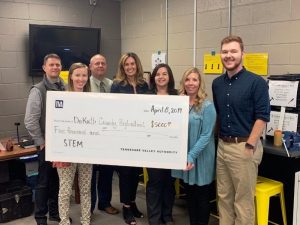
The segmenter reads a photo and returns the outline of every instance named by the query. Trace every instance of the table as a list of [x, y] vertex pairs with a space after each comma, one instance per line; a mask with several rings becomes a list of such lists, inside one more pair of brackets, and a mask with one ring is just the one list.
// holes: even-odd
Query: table
[[32, 155], [37, 153], [37, 149], [35, 147], [27, 148], [23, 148], [15, 144], [14, 143], [14, 147], [13, 151], [1, 151], [0, 154], [0, 161], [4, 161], [12, 159], [14, 159], [25, 156]]
[[[8, 172], [8, 167], [7, 163], [5, 166], [1, 161], [5, 161], [18, 158], [21, 157], [31, 155], [33, 155], [37, 153], [37, 151], [36, 147], [27, 148], [23, 148], [16, 144], [14, 144], [14, 146], [13, 151], [0, 151], [0, 166], [1, 170], [3, 170], [2, 176], [7, 177], [4, 179], [9, 179]], [[78, 178], [77, 172], [74, 181], [75, 179], [75, 199], [77, 204], [81, 203], [80, 202], [79, 187], [78, 182]], [[5, 146], [5, 144], [8, 139], [6, 138], [0, 140], [3, 145]], [[2, 163], [2, 167], [1, 165]]]
[[[16, 144], [14, 144], [13, 149], [13, 151], [5, 151], [1, 150], [0, 153], [0, 173], [1, 177], [0, 179], [0, 183], [6, 182], [10, 180], [9, 168], [9, 164], [7, 161], [14, 159], [17, 159], [24, 156], [33, 155], [37, 153], [37, 149], [35, 147], [27, 148], [26, 149], [21, 147]], [[0, 140], [3, 145], [5, 146], [5, 144], [8, 139], [9, 138], [4, 138]]]
[[262, 141], [264, 149], [264, 153], [266, 153], [279, 156], [295, 158], [300, 158], [300, 151], [289, 151], [289, 157], [287, 154], [286, 150], [285, 150], [283, 145], [278, 147], [273, 145], [273, 140], [269, 140], [264, 140]]
[[[13, 143], [13, 151], [0, 151], [0, 161], [4, 161], [14, 159], [25, 156], [32, 155], [37, 153], [37, 151], [36, 147], [24, 148], [21, 147], [15, 143]], [[9, 138], [1, 138], [0, 141], [3, 145], [4, 146]]]

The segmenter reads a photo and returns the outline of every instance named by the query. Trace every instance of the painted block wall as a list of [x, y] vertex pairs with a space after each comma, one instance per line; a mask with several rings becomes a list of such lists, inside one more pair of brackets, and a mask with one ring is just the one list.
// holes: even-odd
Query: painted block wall
[[[232, 0], [232, 33], [242, 37], [245, 45], [245, 52], [265, 52], [269, 53], [269, 75], [274, 75], [292, 73], [300, 73], [300, 0]], [[165, 11], [166, 7], [165, 0], [124, 0], [121, 4], [121, 22], [122, 52], [133, 51], [137, 53], [141, 58], [145, 70], [151, 71], [151, 54], [159, 51], [166, 51]], [[177, 87], [184, 71], [193, 65], [193, 20], [194, 0], [168, 0], [168, 62], [175, 74]], [[197, 49], [196, 66], [202, 69], [203, 63], [203, 54], [208, 53], [214, 50], [217, 52], [220, 50], [220, 43], [223, 37], [227, 36], [228, 32], [229, 20], [228, 0], [197, 0]], [[218, 75], [205, 75], [206, 88], [209, 98], [212, 98], [211, 89], [212, 82]]]
[[96, 6], [91, 6], [88, 0], [0, 0], [0, 137], [15, 136], [16, 132], [15, 122], [21, 122], [20, 131], [21, 135], [27, 135], [24, 126], [24, 116], [26, 104], [30, 88], [33, 82], [36, 83], [41, 79], [37, 78], [32, 79], [29, 75], [28, 57], [29, 39], [29, 24], [59, 25], [66, 26], [91, 27], [101, 28], [101, 53], [106, 56], [109, 64], [108, 73], [109, 77], [113, 77], [116, 72], [116, 68], [120, 55], [121, 50], [120, 15], [120, 2], [113, 0], [98, 0]]

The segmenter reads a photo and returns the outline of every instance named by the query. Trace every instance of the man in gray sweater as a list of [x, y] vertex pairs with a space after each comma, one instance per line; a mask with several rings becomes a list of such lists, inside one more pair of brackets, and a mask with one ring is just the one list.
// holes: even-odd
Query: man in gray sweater
[[55, 91], [64, 91], [65, 89], [63, 81], [59, 77], [62, 68], [61, 64], [61, 60], [59, 56], [55, 54], [49, 54], [44, 57], [43, 69], [45, 73], [43, 80], [31, 88], [26, 108], [24, 123], [28, 132], [34, 141], [35, 145], [37, 146], [39, 159], [38, 177], [35, 194], [35, 218], [38, 225], [47, 225], [47, 219], [46, 215], [49, 210], [49, 220], [60, 222], [58, 210], [58, 199], [59, 181], [56, 169], [52, 167], [52, 163], [45, 160], [45, 135], [46, 101], [46, 93], [48, 90]]

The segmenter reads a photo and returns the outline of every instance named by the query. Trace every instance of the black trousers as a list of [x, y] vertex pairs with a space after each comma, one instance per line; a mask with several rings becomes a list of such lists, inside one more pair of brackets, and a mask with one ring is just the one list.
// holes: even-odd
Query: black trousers
[[[115, 167], [116, 166], [106, 165], [93, 165], [93, 169], [91, 185], [91, 211], [93, 211], [95, 207], [96, 201], [98, 195], [98, 209], [103, 209], [111, 206], [112, 192], [112, 182], [113, 174]], [[96, 172], [99, 171], [99, 176], [97, 180]]]
[[149, 225], [161, 225], [159, 224], [172, 221], [172, 210], [174, 202], [175, 196], [175, 192], [174, 183], [175, 179], [171, 177], [171, 170], [166, 169], [147, 168], [148, 175], [149, 179], [146, 188], [146, 198], [147, 210]]
[[210, 184], [208, 185], [201, 186], [195, 185], [186, 185], [187, 202], [188, 206], [189, 215], [190, 221], [190, 225], [208, 225], [210, 214], [210, 194], [211, 186]]
[[116, 169], [119, 175], [119, 180], [120, 198], [120, 202], [129, 206], [130, 202], [134, 202], [136, 198], [136, 193], [139, 181], [139, 177], [142, 172], [142, 168], [138, 167], [137, 167], [117, 166]]
[[42, 221], [46, 221], [47, 219], [46, 215], [49, 210], [49, 217], [56, 217], [59, 215], [58, 208], [58, 200], [59, 184], [59, 180], [56, 168], [53, 168], [51, 162], [45, 161], [45, 148], [38, 152], [38, 158], [39, 162], [38, 175], [37, 183], [35, 191], [35, 218], [37, 222]]

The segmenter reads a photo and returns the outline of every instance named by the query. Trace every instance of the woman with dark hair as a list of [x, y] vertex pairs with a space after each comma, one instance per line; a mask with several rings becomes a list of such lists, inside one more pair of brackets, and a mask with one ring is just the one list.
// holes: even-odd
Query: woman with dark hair
[[[168, 225], [173, 224], [172, 211], [175, 196], [174, 183], [175, 179], [171, 177], [171, 169], [147, 168], [148, 176], [149, 179], [146, 186], [146, 198], [147, 210], [149, 225], [159, 225], [162, 223]], [[177, 90], [174, 88], [175, 84], [173, 74], [171, 68], [166, 64], [158, 64], [154, 69], [150, 77], [150, 86], [151, 88], [150, 93], [158, 95], [177, 95]]]
[[[53, 166], [57, 168], [59, 179], [59, 193], [58, 197], [59, 211], [60, 220], [59, 225], [70, 225], [69, 213], [70, 205], [70, 198], [72, 191], [73, 182], [76, 171], [78, 171], [79, 187], [80, 191], [81, 213], [81, 225], [90, 225], [90, 219], [91, 211], [90, 213], [91, 203], [91, 184], [92, 168], [92, 164], [77, 163], [61, 162], [53, 162]], [[81, 63], [73, 63], [69, 69], [68, 82], [68, 91], [81, 92], [90, 92], [90, 85], [88, 73], [88, 68], [85, 64]]]
[[[175, 88], [175, 82], [172, 70], [171, 69], [168, 64], [167, 64], [161, 63], [163, 64], [158, 64], [154, 69], [150, 77], [150, 92], [152, 92], [154, 94], [158, 94], [158, 91], [167, 91], [168, 95], [178, 95], [178, 93], [176, 89]], [[159, 77], [161, 77], [164, 79], [159, 79]]]
[[[111, 93], [136, 94], [144, 94], [148, 92], [148, 86], [143, 77], [143, 69], [139, 57], [134, 53], [126, 53], [120, 59], [117, 73], [113, 83], [111, 87]], [[120, 166], [116, 168], [119, 174], [120, 198], [121, 203], [123, 203], [123, 217], [126, 223], [132, 225], [136, 224], [135, 218], [141, 218], [145, 216], [140, 212], [137, 207], [135, 202], [137, 189], [139, 180], [139, 176], [142, 172], [142, 169], [138, 167]]]
[[215, 177], [215, 154], [214, 131], [216, 116], [216, 112], [213, 103], [208, 100], [205, 90], [205, 84], [200, 72], [197, 68], [189, 68], [184, 74], [181, 80], [179, 94], [189, 96], [189, 106], [190, 104], [189, 115], [188, 144], [187, 165], [185, 170], [172, 170], [172, 176], [182, 179], [187, 185], [185, 189], [187, 196], [187, 201], [190, 220], [190, 225], [207, 225], [209, 220], [210, 212], [210, 202], [209, 204], [210, 187]]

